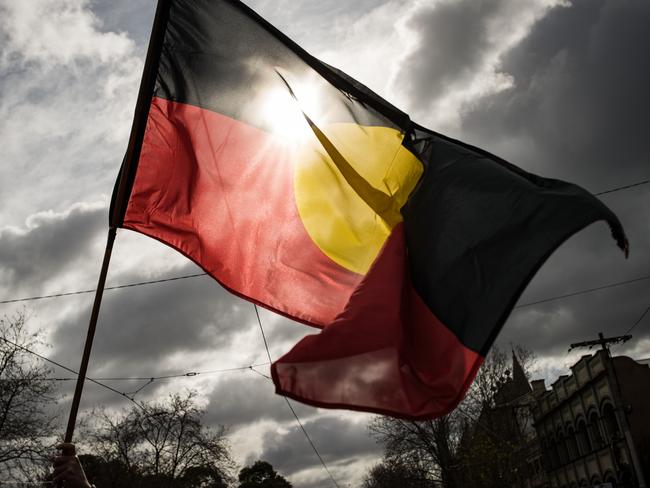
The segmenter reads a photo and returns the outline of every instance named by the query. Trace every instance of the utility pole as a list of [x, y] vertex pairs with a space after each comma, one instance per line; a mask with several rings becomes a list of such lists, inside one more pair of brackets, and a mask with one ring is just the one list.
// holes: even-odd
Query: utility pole
[[596, 346], [600, 345], [605, 351], [609, 352], [608, 344], [615, 344], [622, 343], [626, 342], [633, 337], [630, 335], [617, 336], [605, 338], [601, 331], [599, 334], [599, 338], [595, 340], [585, 341], [570, 344], [569, 352], [576, 348], [588, 347], [590, 349]]
[[596, 346], [601, 346], [607, 359], [605, 363], [608, 376], [610, 380], [615, 386], [612, 392], [615, 402], [617, 415], [624, 434], [628, 450], [635, 472], [639, 488], [646, 488], [647, 486], [644, 479], [635, 445], [631, 434], [629, 420], [627, 414], [627, 410], [623, 403], [622, 392], [608, 345], [611, 344], [617, 344], [626, 342], [633, 337], [629, 334], [621, 336], [617, 336], [605, 338], [601, 331], [598, 339], [570, 344], [569, 351], [578, 348], [587, 347], [590, 349]]

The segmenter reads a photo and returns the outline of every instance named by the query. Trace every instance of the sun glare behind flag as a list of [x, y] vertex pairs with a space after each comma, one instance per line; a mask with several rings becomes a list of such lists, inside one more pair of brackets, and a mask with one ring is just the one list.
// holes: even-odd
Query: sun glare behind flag
[[628, 249], [618, 218], [597, 199], [576, 185], [534, 176], [488, 153], [418, 126], [404, 113], [340, 71], [318, 61], [243, 4], [235, 1], [165, 1], [164, 21], [144, 135], [120, 176], [126, 187], [124, 201], [113, 201], [110, 224], [154, 237], [186, 255], [233, 293], [300, 322], [323, 330], [304, 339], [271, 367], [277, 392], [317, 406], [356, 409], [412, 418], [432, 418], [446, 413], [459, 402], [522, 291], [549, 255], [568, 237], [593, 222], [605, 219], [620, 247]]

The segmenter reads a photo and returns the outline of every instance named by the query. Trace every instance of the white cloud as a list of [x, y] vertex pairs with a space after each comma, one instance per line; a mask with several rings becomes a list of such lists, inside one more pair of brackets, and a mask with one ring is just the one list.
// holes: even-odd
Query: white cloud
[[107, 202], [126, 144], [131, 124], [132, 113], [143, 62], [135, 54], [135, 45], [126, 35], [101, 31], [101, 22], [89, 11], [87, 2], [80, 0], [39, 0], [32, 2], [4, 2], [0, 8], [0, 35], [3, 41], [0, 47], [0, 67], [4, 75], [0, 78], [0, 145], [2, 149], [0, 171], [0, 223], [19, 225], [27, 215], [46, 209], [60, 211], [76, 201], [102, 199]]
[[409, 35], [420, 42], [410, 43], [411, 49], [404, 54], [401, 73], [393, 81], [393, 87], [401, 103], [418, 121], [437, 130], [448, 131], [457, 130], [460, 124], [463, 109], [481, 98], [504, 90], [513, 86], [513, 78], [500, 70], [501, 57], [530, 33], [532, 26], [554, 6], [563, 5], [562, 0], [494, 0], [487, 2], [476, 2], [469, 0], [454, 2], [446, 0], [433, 3], [425, 3], [413, 13], [408, 23]]
[[132, 41], [125, 35], [112, 32], [99, 32], [100, 22], [88, 8], [88, 2], [84, 0], [33, 0], [22, 2], [3, 0], [0, 5], [4, 15], [3, 20], [0, 24], [6, 39], [1, 58], [4, 69], [9, 62], [14, 66], [18, 58], [23, 66], [36, 64], [44, 69], [50, 69], [58, 65], [76, 66], [80, 68], [81, 63], [89, 63], [97, 65], [119, 61], [130, 54], [134, 46]]
[[368, 10], [349, 22], [339, 22], [333, 25], [331, 33], [331, 42], [324, 44], [317, 54], [322, 60], [339, 68], [390, 101], [399, 100], [400, 88], [391, 86], [391, 81], [395, 78], [403, 53], [415, 48], [415, 40], [406, 26], [406, 22], [417, 6], [417, 2], [409, 1], [389, 1]]

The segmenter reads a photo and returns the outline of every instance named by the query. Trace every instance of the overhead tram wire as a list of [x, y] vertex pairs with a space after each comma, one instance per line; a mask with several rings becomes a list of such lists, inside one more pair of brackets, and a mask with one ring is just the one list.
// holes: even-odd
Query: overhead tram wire
[[594, 193], [595, 196], [600, 196], [602, 195], [614, 193], [620, 191], [625, 190], [644, 185], [650, 183], [650, 179], [646, 179], [648, 180], [645, 180], [634, 183], [627, 185], [614, 188], [608, 190], [602, 191], [598, 193]]
[[[43, 360], [67, 371], [78, 376], [79, 372], [58, 362], [29, 349], [1, 336], [0, 339], [9, 344], [33, 355]], [[87, 377], [87, 380], [104, 388], [126, 398], [144, 410], [144, 407], [126, 394], [100, 381]]]
[[[146, 405], [139, 402], [132, 396], [124, 392], [122, 392], [102, 382], [86, 376], [86, 380], [87, 380], [100, 386], [125, 398], [146, 414], [150, 415]], [[78, 371], [75, 370], [49, 358], [5, 338], [0, 337], [3, 341], [12, 345], [45, 361], [63, 369], [76, 375], [78, 375]], [[253, 367], [264, 365], [264, 363], [238, 368], [230, 368], [223, 370], [213, 370], [211, 373], [231, 371], [238, 369], [244, 370], [249, 369], [256, 372]], [[168, 375], [162, 378], [194, 376], [190, 374], [185, 374], [177, 375]], [[160, 421], [154, 416], [153, 418], [158, 422]], [[139, 391], [143, 388], [141, 387], [138, 391]], [[145, 385], [146, 387], [150, 382]]]
[[650, 311], [650, 307], [647, 307], [645, 310], [637, 320], [623, 335], [628, 335], [643, 319]]
[[[120, 285], [105, 287], [104, 290], [113, 290], [146, 285], [182, 280], [209, 275], [206, 272], [192, 274], [155, 280], [146, 281]], [[94, 293], [96, 289], [83, 290], [46, 295], [29, 297], [14, 299], [1, 300], [0, 304], [5, 304], [21, 302], [76, 295]], [[650, 178], [630, 184], [602, 191], [594, 194], [596, 196], [604, 195], [626, 190], [650, 183]]]
[[[264, 366], [270, 363], [257, 363], [252, 365], [199, 372], [188, 372], [180, 374], [148, 377], [128, 377], [86, 378], [87, 380], [128, 399], [135, 402], [135, 400], [124, 393], [102, 382], [105, 381], [127, 381], [131, 380], [138, 381], [148, 381], [147, 385], [156, 380], [160, 380], [185, 377], [191, 377], [195, 376], [229, 372], [249, 370], [264, 375], [255, 369], [255, 367]], [[0, 336], [0, 340], [20, 349], [41, 359], [73, 374], [78, 376], [78, 371], [73, 369], [10, 340]], [[61, 381], [76, 380], [76, 378], [43, 378], [42, 381]]]
[[[642, 313], [639, 317], [622, 335], [623, 337], [629, 335], [641, 322], [650, 311], [650, 305]], [[619, 351], [627, 341], [621, 341], [621, 342], [614, 344], [610, 346], [611, 349], [618, 348]]]
[[[105, 287], [104, 290], [113, 290], [140, 286], [175, 281], [204, 276], [208, 276], [206, 272], [182, 276], [146, 281]], [[53, 298], [83, 294], [95, 293], [96, 289], [90, 289], [88, 290], [83, 290], [46, 295], [4, 300], [0, 301], [0, 304], [5, 304]]]
[[[128, 400], [147, 415], [150, 415], [146, 405], [139, 402], [133, 397], [126, 393], [120, 391], [95, 379], [86, 376], [87, 380], [121, 396]], [[5, 338], [0, 337], [4, 341], [47, 362], [52, 364], [78, 376], [78, 371], [77, 371], [62, 364]], [[249, 369], [259, 374], [266, 376], [253, 368], [256, 366], [262, 366], [266, 363], [259, 363], [253, 365], [237, 368], [230, 368], [200, 373], [193, 373], [193, 372], [177, 375], [169, 375], [158, 378], [162, 379], [165, 378], [194, 376], [200, 374], [213, 373], [240, 370], [245, 370]], [[153, 416], [156, 422], [160, 423], [160, 420]], [[332, 478], [337, 488], [339, 488], [334, 479]], [[150, 382], [139, 389], [139, 391]], [[328, 472], [329, 475], [329, 470], [325, 467]]]
[[[195, 376], [200, 374], [204, 374], [242, 370], [250, 370], [270, 380], [269, 376], [255, 369], [256, 366], [263, 366], [272, 362], [268, 345], [257, 307], [254, 303], [257, 318], [264, 341], [266, 352], [269, 359], [269, 363], [260, 363], [248, 366], [218, 370], [214, 370], [200, 373], [196, 372], [191, 372], [175, 375], [169, 375], [158, 377], [123, 377], [105, 378], [104, 381], [115, 380], [147, 380], [148, 382], [135, 392], [132, 396], [156, 379], [164, 379]], [[287, 398], [283, 397], [302, 431], [331, 480], [336, 488], [340, 488], [298, 416], [293, 407]], [[0, 337], [5, 342], [75, 375], [79, 375], [77, 371], [71, 368], [16, 343], [6, 338]], [[148, 414], [147, 408], [128, 394], [120, 391], [106, 384], [99, 380], [87, 377], [87, 380], [121, 396], [127, 399], [143, 411]]]
[[[207, 272], [199, 273], [168, 278], [133, 283], [113, 286], [104, 288], [104, 290], [112, 290], [139, 286], [167, 282], [187, 279], [204, 276], [207, 276]], [[45, 299], [82, 294], [95, 293], [95, 289], [84, 290], [47, 295], [5, 300], [1, 300], [0, 304], [5, 304]], [[650, 183], [650, 179], [646, 179], [630, 184], [605, 190], [594, 194], [596, 196], [604, 195], [626, 190]]]
[[[171, 281], [185, 280], [189, 278], [197, 278], [201, 276], [207, 276], [206, 272], [168, 278], [163, 278], [158, 280], [142, 281], [135, 283], [130, 283], [122, 285], [110, 286], [105, 287], [104, 290], [117, 290], [123, 288], [128, 288], [145, 285], [151, 285], [157, 283], [163, 283]], [[42, 300], [48, 298], [55, 298], [73, 295], [80, 295], [88, 293], [95, 293], [94, 287], [92, 290], [83, 290], [60, 293], [22, 298], [17, 298], [6, 300], [0, 300], [0, 305], [11, 303], [23, 302], [35, 300]], [[648, 179], [606, 190], [593, 194], [596, 196], [604, 195], [630, 189], [650, 183], [650, 179]]]
[[[138, 381], [163, 380], [186, 377], [193, 377], [201, 375], [206, 375], [239, 371], [252, 370], [259, 373], [255, 368], [268, 365], [270, 363], [266, 362], [264, 363], [257, 363], [252, 365], [197, 372], [193, 371], [171, 375], [157, 376], [105, 377], [95, 377], [94, 379], [98, 381]], [[38, 380], [47, 381], [69, 381], [76, 380], [76, 378], [70, 377], [49, 377]], [[28, 351], [35, 355], [32, 351]]]
[[[129, 395], [99, 381], [88, 377], [85, 378], [85, 379], [119, 395], [127, 399], [143, 412], [149, 416], [162, 426], [161, 421], [154, 415], [152, 416], [145, 404], [137, 401], [134, 397]], [[25, 347], [15, 343], [5, 338], [1, 337], [0, 338], [6, 342], [45, 361], [55, 365], [78, 376], [79, 372], [53, 360], [37, 353]]]
[[531, 306], [549, 302], [584, 294], [629, 284], [638, 282], [650, 279], [650, 275], [644, 276], [619, 282], [610, 283], [602, 286], [585, 289], [565, 294], [529, 302], [515, 306], [514, 309], [518, 309]]
[[[589, 288], [570, 293], [542, 299], [517, 305], [513, 309], [517, 309], [566, 298], [629, 284], [650, 279], [649, 275], [627, 280], [611, 283], [597, 287]], [[182, 280], [202, 276], [207, 276], [207, 273], [194, 274], [156, 280], [106, 287], [105, 290], [111, 290], [141, 286], [166, 282]], [[0, 304], [16, 303], [21, 302], [82, 294], [87, 293], [92, 293], [96, 290], [84, 290], [80, 291], [68, 292], [49, 295], [4, 300], [0, 301]]]
[[[87, 377], [86, 379], [106, 389], [132, 400], [128, 395], [104, 383], [104, 381], [145, 381], [152, 382], [156, 380], [162, 380], [175, 378], [188, 377], [229, 372], [251, 370], [259, 373], [254, 367], [264, 366], [270, 363], [257, 363], [252, 365], [199, 372], [189, 372], [171, 375], [156, 376], [150, 377], [118, 377], [96, 378]], [[77, 371], [69, 367], [3, 337], [0, 337], [1, 340], [41, 359], [73, 374], [78, 375]], [[76, 380], [76, 378], [43, 378], [44, 381], [61, 381]]]
[[[316, 447], [297, 414], [295, 410], [286, 396], [283, 396], [284, 400], [291, 411], [295, 419], [320, 462], [327, 473], [334, 486], [340, 488], [337, 482], [333, 476], [324, 460]], [[267, 356], [270, 363], [273, 363], [265, 333], [263, 328], [258, 309], [257, 304], [253, 303], [255, 312], [261, 333]], [[253, 369], [257, 373], [269, 379], [271, 379], [266, 375]]]

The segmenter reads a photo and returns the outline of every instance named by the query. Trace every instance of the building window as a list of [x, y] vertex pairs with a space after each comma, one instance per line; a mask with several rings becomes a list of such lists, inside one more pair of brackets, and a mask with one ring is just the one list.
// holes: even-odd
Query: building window
[[577, 448], [575, 432], [573, 427], [567, 427], [567, 437], [566, 439], [568, 455], [569, 460], [573, 460], [579, 457], [578, 448]]
[[585, 455], [592, 451], [592, 449], [587, 430], [586, 423], [582, 417], [577, 423], [577, 430], [576, 434], [578, 449], [581, 456]]
[[553, 469], [557, 469], [561, 464], [559, 454], [559, 445], [561, 442], [561, 438], [552, 437], [549, 445], [549, 449], [551, 460], [551, 464]]
[[620, 435], [620, 429], [617, 421], [615, 412], [612, 404], [608, 403], [603, 406], [603, 416], [607, 434], [610, 440], [617, 439]]
[[604, 443], [603, 437], [601, 433], [599, 417], [596, 411], [592, 411], [589, 417], [589, 423], [588, 430], [592, 445], [594, 449], [598, 449], [602, 447]]
[[558, 431], [557, 434], [557, 444], [556, 442], [557, 448], [560, 467], [568, 463], [568, 457], [567, 448], [566, 444], [565, 439], [561, 431]]
[[544, 469], [548, 471], [552, 470], [555, 466], [553, 464], [551, 452], [552, 448], [551, 442], [544, 438], [540, 438], [541, 452], [542, 456], [540, 462]]

